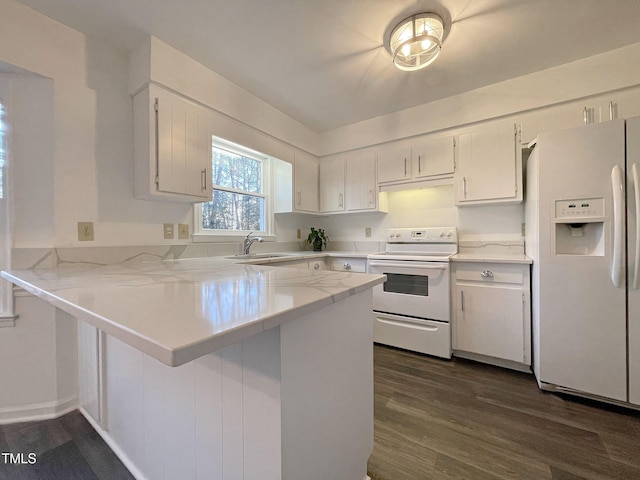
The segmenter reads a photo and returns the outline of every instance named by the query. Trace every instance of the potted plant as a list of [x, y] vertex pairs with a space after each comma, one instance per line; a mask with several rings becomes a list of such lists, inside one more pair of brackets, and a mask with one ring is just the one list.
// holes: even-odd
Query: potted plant
[[317, 229], [311, 226], [311, 230], [305, 242], [306, 243], [313, 246], [313, 251], [322, 251], [323, 245], [326, 249], [327, 242], [329, 239], [325, 233], [324, 229]]

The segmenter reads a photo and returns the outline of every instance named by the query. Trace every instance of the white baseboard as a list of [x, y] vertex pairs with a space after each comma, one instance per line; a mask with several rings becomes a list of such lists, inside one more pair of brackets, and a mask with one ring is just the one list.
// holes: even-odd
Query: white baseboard
[[10, 407], [0, 408], [0, 424], [8, 424], [33, 421], [44, 420], [56, 418], [78, 408], [78, 395], [74, 395], [58, 401], [15, 407]]
[[80, 407], [79, 410], [92, 426], [97, 433], [98, 433], [133, 476], [137, 480], [149, 480], [129, 458], [107, 431], [102, 429], [99, 425], [84, 408]]

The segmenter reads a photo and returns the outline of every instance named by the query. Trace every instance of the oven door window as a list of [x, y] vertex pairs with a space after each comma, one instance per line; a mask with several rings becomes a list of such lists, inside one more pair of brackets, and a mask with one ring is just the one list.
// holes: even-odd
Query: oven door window
[[420, 296], [429, 296], [429, 277], [425, 275], [413, 275], [403, 274], [385, 273], [387, 280], [383, 286], [384, 292], [396, 293]]

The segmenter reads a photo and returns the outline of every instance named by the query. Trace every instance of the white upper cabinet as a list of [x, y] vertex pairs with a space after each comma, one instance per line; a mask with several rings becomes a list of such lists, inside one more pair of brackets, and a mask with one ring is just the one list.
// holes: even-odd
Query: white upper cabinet
[[176, 201], [202, 202], [211, 200], [211, 175], [212, 123], [210, 111], [180, 96], [153, 85], [149, 85], [134, 96], [134, 156], [135, 196], [139, 198]]
[[345, 210], [345, 161], [341, 158], [322, 161], [319, 166], [320, 188], [320, 212], [327, 213], [341, 212]]
[[382, 184], [393, 182], [401, 182], [411, 180], [412, 174], [411, 145], [406, 143], [392, 144], [383, 146], [378, 152], [378, 182]]
[[380, 195], [377, 183], [376, 162], [375, 151], [367, 151], [355, 152], [345, 157], [330, 159], [320, 162], [320, 212], [325, 213], [387, 211], [386, 196]]
[[346, 182], [345, 186], [346, 200], [346, 210], [353, 211], [376, 210], [377, 206], [376, 164], [375, 155], [371, 152], [365, 152], [352, 156], [346, 160]]
[[417, 178], [453, 176], [455, 168], [455, 149], [456, 141], [454, 137], [449, 136], [436, 139], [430, 139], [418, 140], [412, 148], [412, 156], [415, 164], [414, 175]]
[[449, 179], [453, 176], [455, 169], [456, 141], [455, 137], [451, 136], [436, 138], [432, 136], [424, 136], [408, 141], [398, 142], [381, 147], [378, 153], [378, 183], [384, 186], [391, 185]]
[[522, 155], [520, 126], [504, 122], [477, 131], [459, 136], [458, 157], [454, 181], [455, 200], [456, 206], [473, 205], [482, 205], [498, 203], [519, 203], [523, 199], [522, 176]]
[[319, 180], [318, 164], [314, 159], [309, 156], [302, 153], [296, 153], [294, 164], [294, 211], [306, 213], [318, 213], [319, 190], [318, 186]]

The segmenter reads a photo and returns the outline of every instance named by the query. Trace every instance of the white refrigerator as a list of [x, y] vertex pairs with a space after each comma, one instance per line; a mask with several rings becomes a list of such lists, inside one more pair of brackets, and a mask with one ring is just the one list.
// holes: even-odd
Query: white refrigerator
[[526, 175], [526, 254], [532, 258], [532, 327], [534, 373], [542, 389], [566, 392], [629, 405], [640, 406], [640, 281], [639, 277], [640, 241], [640, 118], [616, 120], [566, 130], [540, 134], [527, 162]]

